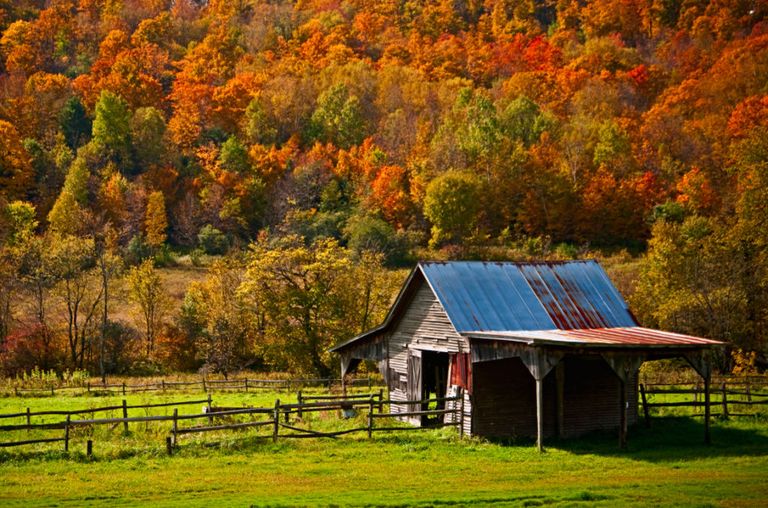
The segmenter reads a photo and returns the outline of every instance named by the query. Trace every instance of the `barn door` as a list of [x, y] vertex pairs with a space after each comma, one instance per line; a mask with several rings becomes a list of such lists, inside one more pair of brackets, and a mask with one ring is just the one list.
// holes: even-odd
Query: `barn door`
[[[407, 399], [413, 401], [422, 400], [422, 364], [421, 351], [410, 349], [408, 351], [407, 376]], [[408, 411], [421, 411], [421, 405], [419, 404], [410, 404]], [[420, 422], [420, 418], [408, 418], [414, 420]]]

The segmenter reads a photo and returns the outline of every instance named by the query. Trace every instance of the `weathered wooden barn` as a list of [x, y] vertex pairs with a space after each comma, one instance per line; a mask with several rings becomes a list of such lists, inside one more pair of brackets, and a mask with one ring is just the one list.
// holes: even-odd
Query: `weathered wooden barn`
[[[596, 261], [534, 262], [420, 262], [409, 276], [383, 324], [332, 349], [341, 355], [342, 378], [362, 360], [375, 360], [387, 382], [392, 401], [417, 400], [454, 393], [464, 393], [464, 433], [492, 437], [536, 437], [540, 446], [546, 436], [569, 437], [600, 429], [618, 429], [620, 444], [625, 444], [627, 424], [637, 420], [638, 369], [643, 361], [674, 357], [684, 357], [704, 379], [707, 396], [711, 371], [708, 353], [722, 342], [640, 327], [624, 300]], [[391, 404], [391, 412], [414, 411], [408, 404]], [[412, 423], [425, 426], [429, 422], [411, 418]]]

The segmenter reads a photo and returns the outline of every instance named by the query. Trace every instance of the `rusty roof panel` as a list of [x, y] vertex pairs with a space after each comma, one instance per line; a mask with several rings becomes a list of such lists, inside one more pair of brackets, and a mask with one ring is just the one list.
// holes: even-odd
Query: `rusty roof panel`
[[598, 263], [591, 261], [582, 261], [534, 263], [492, 262], [420, 262], [419, 267], [459, 333], [469, 331], [505, 331], [598, 328], [632, 326], [636, 324], [623, 299], [615, 289]]
[[465, 332], [464, 335], [474, 338], [498, 340], [506, 340], [531, 344], [548, 344], [574, 346], [584, 345], [603, 346], [655, 346], [659, 347], [692, 346], [720, 346], [722, 342], [708, 339], [636, 326], [628, 327], [558, 330], [538, 330], [511, 332]]

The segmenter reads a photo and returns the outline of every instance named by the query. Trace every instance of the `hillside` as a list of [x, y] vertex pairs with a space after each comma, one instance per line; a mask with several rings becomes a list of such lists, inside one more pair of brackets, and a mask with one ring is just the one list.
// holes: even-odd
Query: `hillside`
[[[322, 349], [383, 315], [399, 279], [382, 268], [409, 265], [416, 258], [508, 258], [601, 256], [639, 256], [621, 273], [632, 304], [644, 324], [723, 339], [760, 355], [766, 348], [768, 288], [768, 239], [765, 232], [768, 146], [768, 5], [760, 1], [532, 0], [432, 0], [426, 1], [244, 0], [5, 0], [0, 3], [0, 204], [5, 210], [0, 227], [3, 253], [1, 343], [13, 335], [15, 347], [33, 334], [44, 344], [66, 332], [71, 366], [85, 369], [87, 344], [94, 344], [109, 319], [59, 318], [13, 307], [17, 293], [34, 302], [47, 291], [69, 291], [73, 272], [94, 271], [81, 300], [96, 304], [101, 300], [96, 267], [106, 271], [106, 255], [125, 268], [147, 260], [172, 265], [175, 252], [231, 256], [186, 299], [186, 317], [177, 309], [156, 327], [173, 326], [165, 335], [193, 339], [205, 331], [208, 344], [204, 358], [241, 351], [239, 364], [322, 373], [330, 363]], [[325, 318], [299, 324], [303, 316], [269, 306], [269, 301], [240, 301], [244, 294], [268, 294], [261, 280], [286, 258], [305, 264], [321, 251], [367, 273], [345, 283]], [[82, 259], [78, 266], [53, 270], [42, 261], [48, 245], [65, 245], [61, 259]], [[306, 338], [311, 345], [311, 365], [272, 353]], [[239, 304], [218, 318], [192, 304], [216, 299]], [[353, 305], [374, 286], [381, 296], [362, 309]], [[143, 332], [150, 357], [155, 325]], [[259, 262], [271, 252], [280, 252], [271, 268]], [[319, 332], [287, 339], [296, 327]], [[342, 321], [354, 311], [354, 325]], [[373, 251], [379, 258], [359, 262]]]

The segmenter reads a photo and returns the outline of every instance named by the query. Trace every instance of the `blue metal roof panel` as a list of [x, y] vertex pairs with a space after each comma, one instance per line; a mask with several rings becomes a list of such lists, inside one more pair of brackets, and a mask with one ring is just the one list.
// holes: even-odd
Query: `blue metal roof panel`
[[419, 267], [458, 332], [475, 331], [509, 331], [563, 329], [582, 329], [636, 325], [625, 303], [600, 266], [593, 260], [554, 263], [442, 262], [421, 263]]

